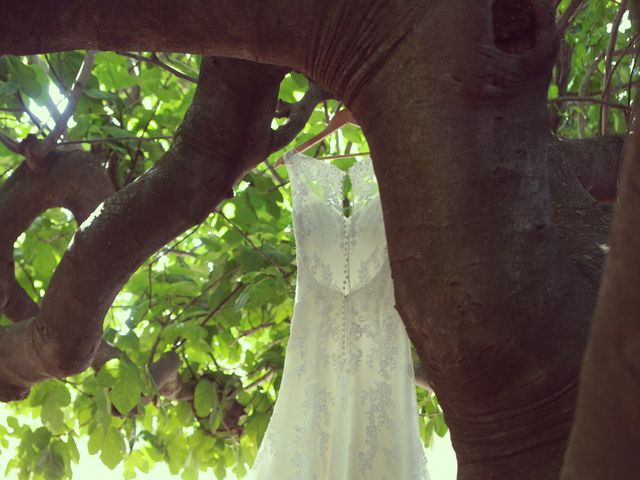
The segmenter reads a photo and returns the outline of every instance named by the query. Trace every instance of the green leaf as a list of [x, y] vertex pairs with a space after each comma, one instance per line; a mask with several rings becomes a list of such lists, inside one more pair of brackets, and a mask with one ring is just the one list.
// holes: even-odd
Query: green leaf
[[20, 84], [18, 81], [14, 80], [8, 80], [10, 81], [0, 83], [0, 95], [12, 95], [16, 93], [18, 91]]
[[438, 415], [433, 418], [434, 428], [435, 433], [440, 437], [444, 437], [448, 430], [448, 428], [445, 422], [444, 423], [444, 418], [442, 414]]
[[110, 400], [115, 407], [121, 414], [126, 415], [138, 404], [144, 385], [138, 372], [135, 366], [126, 361], [119, 359], [114, 359], [106, 363], [101, 370], [106, 370], [111, 380], [111, 389], [109, 395]]
[[257, 412], [252, 415], [248, 420], [245, 426], [245, 431], [252, 439], [255, 445], [259, 445], [261, 442], [268, 425], [270, 419], [270, 415], [262, 412]]
[[113, 470], [122, 460], [126, 449], [124, 439], [121, 433], [117, 428], [110, 427], [104, 436], [101, 446], [101, 453], [100, 457], [103, 463], [109, 468]]
[[51, 438], [51, 433], [44, 427], [39, 427], [33, 434], [32, 439], [33, 443], [37, 448], [41, 450], [47, 447]]
[[20, 429], [20, 426], [18, 421], [15, 417], [11, 416], [8, 416], [6, 420], [8, 426], [15, 430], [16, 431]]
[[8, 57], [9, 73], [13, 79], [18, 82], [20, 91], [26, 95], [34, 99], [40, 96], [42, 92], [42, 89], [37, 80], [36, 70], [32, 66], [26, 65], [17, 57]]
[[65, 470], [65, 464], [63, 459], [51, 449], [46, 449], [41, 452], [36, 463], [35, 470], [42, 473], [44, 477], [53, 479], [63, 477]]
[[89, 440], [87, 445], [88, 451], [92, 456], [99, 452], [105, 435], [105, 429], [99, 428], [90, 433]]
[[104, 427], [106, 427], [110, 424], [111, 420], [111, 402], [108, 396], [108, 390], [105, 388], [98, 388], [94, 394], [95, 406], [96, 407], [95, 414], [95, 418], [96, 422], [100, 424]]
[[77, 463], [80, 459], [80, 455], [75, 441], [73, 437], [74, 436], [69, 435], [67, 443], [68, 450], [70, 459]]
[[207, 417], [213, 410], [217, 409], [218, 403], [217, 391], [213, 383], [205, 379], [200, 379], [196, 386], [194, 398], [194, 405], [196, 413], [199, 417]]
[[46, 399], [41, 411], [41, 420], [55, 433], [61, 433], [67, 430], [67, 427], [64, 422], [64, 414], [61, 408], [62, 405], [59, 400], [55, 395], [49, 395]]
[[167, 450], [169, 461], [168, 463], [172, 474], [177, 474], [184, 465], [187, 459], [189, 452], [189, 446], [180, 435], [176, 435], [167, 443]]

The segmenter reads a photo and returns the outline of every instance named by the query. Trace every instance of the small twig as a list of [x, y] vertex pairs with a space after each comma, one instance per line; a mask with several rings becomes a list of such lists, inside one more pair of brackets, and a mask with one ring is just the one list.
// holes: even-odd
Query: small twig
[[627, 102], [630, 109], [630, 114], [628, 120], [628, 124], [627, 133], [629, 133], [632, 127], [633, 121], [633, 110], [631, 110], [632, 98], [632, 86], [638, 83], [639, 80], [633, 81], [633, 72], [635, 71], [640, 55], [640, 49], [637, 48], [633, 59], [630, 71], [630, 80], [628, 84], [627, 93]]
[[60, 92], [67, 92], [66, 88], [65, 87], [61, 78], [53, 67], [50, 60], [48, 55], [46, 54], [45, 53], [44, 57], [49, 69], [49, 70], [52, 74], [52, 76]]
[[[48, 93], [45, 97], [45, 106], [54, 120], [54, 123], [58, 121], [60, 117], [60, 112], [56, 103], [54, 102]], [[51, 70], [49, 64], [41, 59], [38, 55], [34, 55], [28, 58], [30, 63], [39, 65], [48, 75], [52, 76], [54, 75]]]
[[93, 398], [93, 396], [89, 394], [80, 388], [74, 383], [63, 378], [58, 378], [58, 380], [70, 386], [76, 390], [76, 391], [85, 396], [89, 398]]
[[174, 138], [170, 135], [160, 135], [162, 136], [146, 137], [142, 137], [132, 136], [100, 138], [89, 139], [79, 140], [73, 140], [60, 142], [58, 145], [85, 144], [83, 143], [100, 143], [116, 141], [136, 141], [140, 142], [145, 141], [151, 141], [165, 139], [170, 139]]
[[225, 297], [221, 300], [219, 304], [206, 315], [199, 323], [202, 326], [206, 324], [211, 318], [221, 311], [221, 310], [237, 293], [246, 288], [247, 284], [240, 283]]
[[33, 293], [36, 298], [40, 298], [40, 296], [35, 286], [35, 282], [34, 280], [27, 270], [19, 263], [17, 263], [18, 266], [27, 279]]
[[218, 214], [234, 228], [239, 233], [252, 248], [269, 263], [279, 271], [284, 278], [288, 274], [278, 265], [267, 255], [259, 248], [258, 248], [243, 230], [234, 222], [229, 218], [220, 210], [217, 210]]
[[[323, 131], [301, 144], [296, 146], [295, 149], [299, 152], [303, 152], [307, 150], [317, 143], [321, 142], [332, 133], [348, 123], [355, 123], [351, 113], [349, 110], [344, 109], [335, 113], [328, 125]], [[284, 157], [280, 157], [275, 163], [274, 166], [280, 166], [284, 161]], [[314, 156], [317, 156], [319, 149], [318, 147]]]
[[20, 93], [16, 91], [16, 97], [19, 102], [21, 105], [24, 112], [29, 116], [31, 120], [36, 126], [40, 132], [41, 132], [45, 131], [40, 120], [26, 105]]
[[[139, 159], [139, 158], [142, 153], [141, 145], [142, 141], [139, 141], [136, 147], [135, 153], [132, 159], [132, 164], [128, 174], [124, 182], [125, 185], [129, 184], [133, 178]], [[153, 118], [160, 104], [160, 100], [157, 100], [151, 111], [144, 127], [141, 134], [143, 136], [147, 133], [148, 129]]]
[[151, 308], [153, 305], [153, 281], [152, 268], [153, 264], [149, 262], [148, 267], [148, 308]]
[[212, 353], [209, 353], [209, 356], [216, 367], [217, 371], [222, 372], [224, 371], [218, 363], [215, 357]]
[[[267, 373], [255, 380], [249, 384], [240, 388], [243, 390], [248, 390], [253, 387], [268, 380], [275, 374], [275, 370], [269, 370]], [[238, 390], [234, 391], [234, 395], [237, 394], [240, 389], [236, 389]]]
[[563, 37], [570, 23], [581, 8], [585, 6], [584, 0], [573, 0], [567, 7], [563, 13], [560, 16], [556, 24], [556, 28], [560, 37]]
[[277, 182], [280, 183], [285, 182], [285, 179], [279, 175], [276, 169], [273, 164], [268, 161], [268, 159], [267, 158], [264, 162], [268, 170]]
[[288, 180], [276, 185], [269, 190], [268, 189], [268, 193], [270, 193], [274, 191], [284, 187], [290, 183], [289, 180]]
[[273, 322], [269, 322], [262, 324], [245, 331], [241, 332], [241, 334], [235, 339], [234, 344], [236, 344], [239, 342], [240, 338], [251, 335], [257, 332], [270, 327], [274, 326], [276, 324]]
[[353, 152], [355, 153], [342, 154], [332, 155], [319, 157], [316, 159], [321, 160], [328, 160], [333, 159], [348, 158], [360, 156], [369, 156], [371, 152]]
[[160, 330], [151, 347], [147, 363], [149, 367], [153, 361], [156, 351], [162, 338], [163, 331], [170, 322], [166, 321], [157, 321], [160, 325]]
[[14, 140], [0, 131], [0, 143], [1, 143], [9, 150], [15, 153], [20, 153], [20, 145]]
[[[193, 78], [197, 78], [198, 72], [194, 71], [193, 67], [182, 61], [176, 58], [172, 58], [168, 53], [164, 52], [154, 52], [153, 56], [154, 55], [160, 60], [171, 67], [175, 68], [179, 71]], [[192, 71], [196, 75], [191, 75], [188, 71]], [[162, 55], [163, 59], [161, 57]]]
[[[623, 17], [626, 10], [627, 2], [626, 0], [622, 0], [612, 23], [611, 34], [605, 58], [605, 64], [604, 85], [602, 99], [603, 101], [608, 102], [610, 98], [610, 92], [611, 80], [613, 73], [613, 65], [612, 65], [617, 37], [620, 25]], [[609, 111], [608, 106], [605, 102], [601, 108], [600, 113], [600, 131], [603, 136], [609, 133]]]
[[14, 167], [8, 167], [5, 171], [0, 174], [0, 179], [4, 178], [7, 174], [12, 172], [14, 169]]
[[37, 145], [35, 153], [37, 157], [42, 158], [45, 156], [55, 147], [56, 143], [66, 128], [69, 120], [73, 114], [81, 97], [84, 87], [90, 75], [93, 66], [95, 55], [95, 51], [87, 51], [82, 65], [68, 99], [68, 103], [64, 111], [62, 112], [53, 129], [50, 133], [42, 142]]
[[157, 55], [153, 54], [149, 57], [129, 52], [116, 52], [117, 54], [134, 59], [152, 64], [158, 66], [163, 69], [182, 79], [186, 80], [193, 83], [197, 83], [197, 79], [178, 70], [167, 64], [163, 62], [158, 59]]
[[553, 98], [548, 100], [549, 103], [569, 103], [573, 102], [578, 103], [593, 103], [598, 104], [605, 105], [612, 108], [616, 108], [624, 110], [630, 110], [630, 108], [626, 105], [621, 104], [603, 100], [598, 98], [575, 96], [566, 96], [564, 97], [559, 97]]
[[182, 358], [184, 363], [191, 374], [193, 379], [198, 379], [198, 377], [196, 373], [191, 366], [186, 357], [184, 346], [179, 352]]

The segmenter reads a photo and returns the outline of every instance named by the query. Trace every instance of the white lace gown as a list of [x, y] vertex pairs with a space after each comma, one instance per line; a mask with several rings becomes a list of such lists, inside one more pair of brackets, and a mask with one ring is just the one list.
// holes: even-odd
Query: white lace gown
[[[406, 330], [394, 306], [394, 296], [386, 245], [386, 240], [376, 178], [369, 157], [357, 163], [346, 173], [333, 165], [293, 152], [284, 157], [291, 181], [293, 200], [293, 222], [297, 248], [298, 277], [290, 337], [286, 352], [282, 381], [271, 419], [248, 478], [254, 480], [422, 480], [429, 479], [422, 443], [419, 436], [414, 373]], [[352, 214], [346, 218], [342, 209], [343, 185], [346, 174], [351, 179], [353, 196]]]

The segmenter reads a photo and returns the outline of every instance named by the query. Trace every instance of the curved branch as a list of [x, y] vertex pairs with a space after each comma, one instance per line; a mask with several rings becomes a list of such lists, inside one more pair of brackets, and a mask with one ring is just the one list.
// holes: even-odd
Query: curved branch
[[37, 305], [17, 283], [14, 276], [13, 247], [15, 241], [39, 215], [50, 208], [61, 207], [68, 208], [73, 214], [78, 224], [82, 223], [97, 206], [113, 192], [111, 184], [99, 161], [90, 154], [79, 151], [70, 152], [53, 152], [47, 159], [48, 167], [46, 171], [34, 171], [24, 162], [18, 167], [0, 188], [0, 255], [0, 313], [4, 313], [9, 319], [15, 322], [26, 320], [36, 315], [38, 310]]
[[562, 159], [575, 174], [577, 179], [585, 190], [596, 200], [600, 202], [614, 202], [617, 196], [619, 172], [626, 135], [609, 135], [577, 140], [554, 138], [550, 143], [550, 163]]
[[[21, 322], [36, 317], [39, 311], [38, 305], [17, 282], [14, 275], [13, 246], [18, 236], [27, 229], [34, 219], [48, 209], [56, 207], [65, 207], [71, 211], [78, 224], [82, 223], [103, 200], [113, 193], [113, 187], [99, 160], [87, 153], [77, 151], [73, 152], [55, 152], [47, 159], [48, 167], [44, 172], [31, 170], [24, 161], [0, 188], [0, 224], [4, 225], [0, 233], [0, 312], [14, 322]], [[113, 357], [113, 347], [102, 341], [92, 366], [98, 370], [101, 364]]]
[[327, 94], [319, 87], [316, 84], [310, 83], [307, 92], [300, 102], [293, 105], [290, 110], [288, 122], [272, 133], [272, 143], [270, 149], [271, 153], [281, 149], [291, 142], [305, 126], [318, 103], [327, 98]]
[[118, 292], [130, 276], [149, 255], [188, 228], [201, 222], [225, 196], [237, 178], [266, 157], [270, 141], [270, 129], [279, 83], [284, 73], [280, 68], [226, 59], [204, 60], [197, 91], [171, 148], [152, 168], [132, 183], [107, 199], [80, 227], [52, 278], [37, 317], [0, 329], [0, 399], [10, 400], [24, 397], [33, 384], [51, 377], [63, 377], [82, 371], [90, 364], [100, 343], [104, 316]]
[[621, 135], [620, 136], [596, 137], [583, 140], [570, 140], [554, 138], [549, 145], [549, 181], [554, 213], [553, 220], [560, 242], [582, 277], [590, 283], [595, 293], [598, 287], [606, 254], [613, 207], [600, 202], [615, 200], [617, 189], [617, 180], [624, 139]]

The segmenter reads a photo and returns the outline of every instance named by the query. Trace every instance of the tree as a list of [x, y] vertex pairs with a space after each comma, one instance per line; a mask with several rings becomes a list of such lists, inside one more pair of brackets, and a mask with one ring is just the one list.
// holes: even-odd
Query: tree
[[[347, 106], [364, 131], [379, 180], [398, 307], [421, 364], [421, 371], [438, 396], [457, 452], [460, 479], [558, 479], [572, 425], [574, 430], [563, 478], [602, 478], [602, 472], [637, 472], [637, 434], [620, 435], [627, 443], [619, 455], [596, 456], [581, 432], [604, 432], [587, 414], [600, 393], [593, 385], [606, 366], [612, 372], [637, 371], [637, 328], [632, 321], [618, 338], [624, 355], [618, 363], [585, 362], [584, 381], [574, 426], [578, 377], [598, 292], [617, 182], [622, 136], [630, 126], [637, 36], [622, 27], [627, 4], [601, 1], [492, 0], [483, 2], [407, 0], [264, 1], [245, 4], [223, 0], [181, 4], [172, 1], [46, 2], [2, 6], [0, 54], [29, 56], [2, 58], [2, 110], [14, 116], [15, 134], [32, 132], [23, 122], [34, 103], [49, 109], [58, 122], [38, 127], [43, 138], [3, 136], [4, 144], [16, 154], [1, 157], [12, 174], [0, 191], [0, 217], [4, 226], [0, 240], [0, 307], [14, 323], [0, 329], [0, 390], [3, 400], [23, 399], [42, 416], [44, 427], [33, 431], [12, 421], [13, 434], [23, 438], [19, 455], [26, 477], [34, 470], [56, 477], [68, 472], [75, 432], [91, 434], [90, 445], [109, 466], [121, 461], [129, 438], [128, 473], [164, 456], [189, 479], [201, 468], [214, 466], [220, 474], [230, 464], [241, 474], [263, 433], [283, 357], [294, 270], [281, 173], [262, 161], [297, 136], [306, 138], [340, 107], [333, 99], [313, 108], [326, 94]], [[626, 294], [624, 306], [611, 295], [636, 285], [637, 255], [632, 248], [635, 167], [630, 166], [622, 200], [595, 325], [634, 311], [638, 294]], [[421, 393], [426, 435], [446, 430], [435, 397]], [[75, 123], [65, 132], [66, 118], [46, 95], [51, 81], [67, 92]], [[45, 209], [64, 205], [81, 224], [66, 252], [61, 234], [70, 234], [69, 218], [58, 210], [37, 219], [24, 238], [20, 233]], [[610, 359], [608, 339], [596, 328], [588, 351]], [[366, 147], [358, 131], [346, 129], [344, 150]], [[200, 57], [185, 55], [141, 52], [197, 52], [204, 55], [193, 100], [191, 88]], [[628, 398], [626, 414], [635, 419], [634, 393], [615, 392], [610, 398]], [[99, 49], [92, 72], [85, 75], [93, 55], [68, 52], [74, 49]], [[286, 115], [290, 123], [272, 133], [273, 115]], [[90, 141], [91, 150], [66, 150], [64, 143]], [[172, 142], [140, 139], [170, 135], [184, 113]], [[35, 247], [32, 237], [41, 231], [50, 242]], [[189, 454], [183, 440], [186, 431], [195, 441]], [[602, 467], [588, 468], [598, 458]]]

